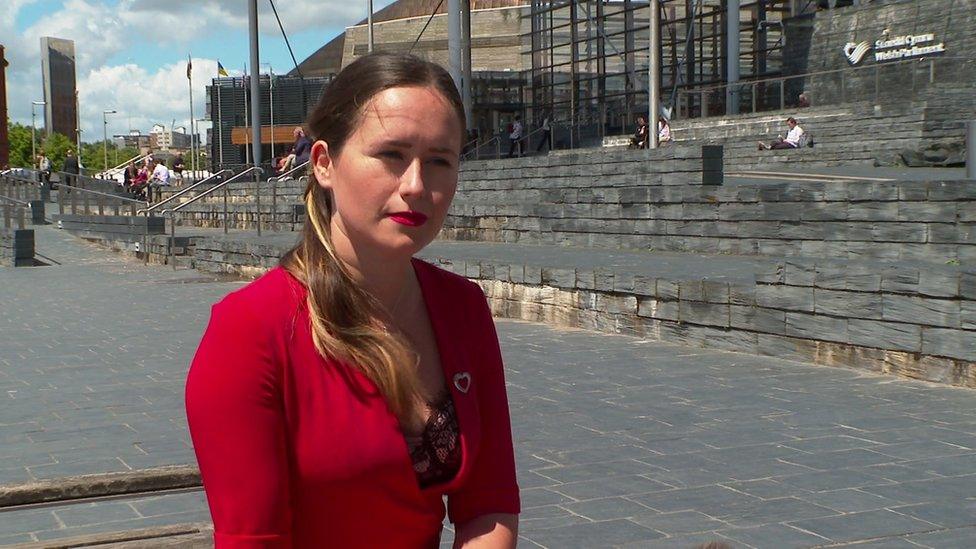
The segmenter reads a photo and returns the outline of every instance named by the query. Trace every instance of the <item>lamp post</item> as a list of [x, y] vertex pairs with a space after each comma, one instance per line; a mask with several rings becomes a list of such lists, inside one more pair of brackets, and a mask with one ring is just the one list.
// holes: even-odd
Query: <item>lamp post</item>
[[114, 110], [104, 110], [103, 113], [103, 170], [103, 178], [108, 169], [107, 150], [107, 114], [114, 114], [118, 111]]
[[32, 165], [35, 165], [36, 159], [36, 117], [35, 106], [42, 106], [46, 105], [46, 101], [32, 101], [31, 109], [32, 119], [32, 157], [31, 159]]
[[77, 139], [76, 137], [77, 157], [80, 168], [82, 164], [82, 146], [81, 135], [83, 131], [79, 126], [76, 130]]
[[[203, 152], [202, 152], [202, 135], [199, 135], [197, 141], [196, 155], [198, 164], [198, 170], [202, 172], [206, 172], [207, 171], [202, 161]], [[207, 118], [200, 118], [196, 120], [196, 126], [198, 135], [201, 132], [200, 127], [200, 122], [212, 122]], [[208, 175], [206, 173], [200, 177], [205, 177]]]

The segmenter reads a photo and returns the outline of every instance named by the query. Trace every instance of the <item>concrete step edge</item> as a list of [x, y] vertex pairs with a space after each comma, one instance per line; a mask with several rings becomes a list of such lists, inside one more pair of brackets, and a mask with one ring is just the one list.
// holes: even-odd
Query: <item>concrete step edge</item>
[[198, 468], [194, 465], [175, 465], [124, 472], [74, 476], [12, 485], [0, 486], [0, 508], [21, 505], [95, 497], [201, 486], [202, 482]]
[[208, 522], [201, 522], [144, 528], [125, 531], [82, 535], [55, 540], [48, 540], [41, 542], [31, 542], [8, 546], [11, 549], [65, 549], [81, 547], [89, 547], [108, 546], [128, 549], [164, 547], [202, 548], [212, 546], [213, 526]]

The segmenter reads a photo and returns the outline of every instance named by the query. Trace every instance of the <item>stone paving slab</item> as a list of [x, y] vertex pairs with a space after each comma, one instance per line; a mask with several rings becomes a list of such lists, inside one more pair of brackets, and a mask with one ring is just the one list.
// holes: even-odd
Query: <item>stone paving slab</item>
[[[886, 547], [965, 547], [976, 529], [976, 392], [764, 357], [697, 349], [521, 322], [497, 322], [506, 363], [523, 505], [520, 533], [523, 547], [690, 547], [707, 540], [723, 540], [735, 547], [807, 547], [867, 542]], [[219, 281], [195, 272], [143, 265], [80, 243], [62, 233], [41, 231], [41, 246], [63, 265], [30, 269], [0, 269], [0, 435], [0, 483], [10, 484], [45, 476], [192, 463], [182, 406], [183, 376], [213, 302], [241, 283]], [[207, 520], [203, 493], [194, 493], [16, 510], [0, 510], [0, 544]]]

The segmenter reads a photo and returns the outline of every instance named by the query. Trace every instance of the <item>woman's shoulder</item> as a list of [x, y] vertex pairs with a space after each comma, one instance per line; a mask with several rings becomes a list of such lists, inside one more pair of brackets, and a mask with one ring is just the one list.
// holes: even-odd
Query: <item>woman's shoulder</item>
[[265, 322], [292, 318], [296, 310], [304, 304], [305, 294], [304, 286], [281, 266], [277, 266], [245, 286], [226, 295], [216, 306], [226, 314], [237, 315], [252, 319], [259, 319]]

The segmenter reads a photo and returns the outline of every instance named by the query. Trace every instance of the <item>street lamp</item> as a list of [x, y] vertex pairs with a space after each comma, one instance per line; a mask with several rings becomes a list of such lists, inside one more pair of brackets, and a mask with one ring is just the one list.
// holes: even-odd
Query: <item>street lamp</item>
[[31, 109], [32, 117], [32, 157], [31, 159], [32, 165], [35, 165], [36, 159], [36, 123], [35, 121], [36, 117], [35, 106], [42, 106], [46, 105], [46, 101], [32, 101]]
[[79, 166], [81, 166], [83, 161], [82, 158], [82, 146], [81, 135], [83, 131], [80, 127], [76, 128], [77, 140], [76, 138], [77, 156]]
[[201, 152], [202, 146], [202, 135], [196, 135], [200, 133], [200, 122], [212, 122], [207, 118], [200, 118], [196, 120], [196, 126], [197, 134], [194, 135], [194, 139], [196, 139], [196, 158], [198, 165], [198, 170], [206, 172], [206, 169], [203, 167], [202, 160], [203, 153]]
[[116, 114], [117, 110], [104, 110], [103, 113], [103, 169], [102, 176], [104, 177], [108, 169], [107, 150], [107, 114]]

